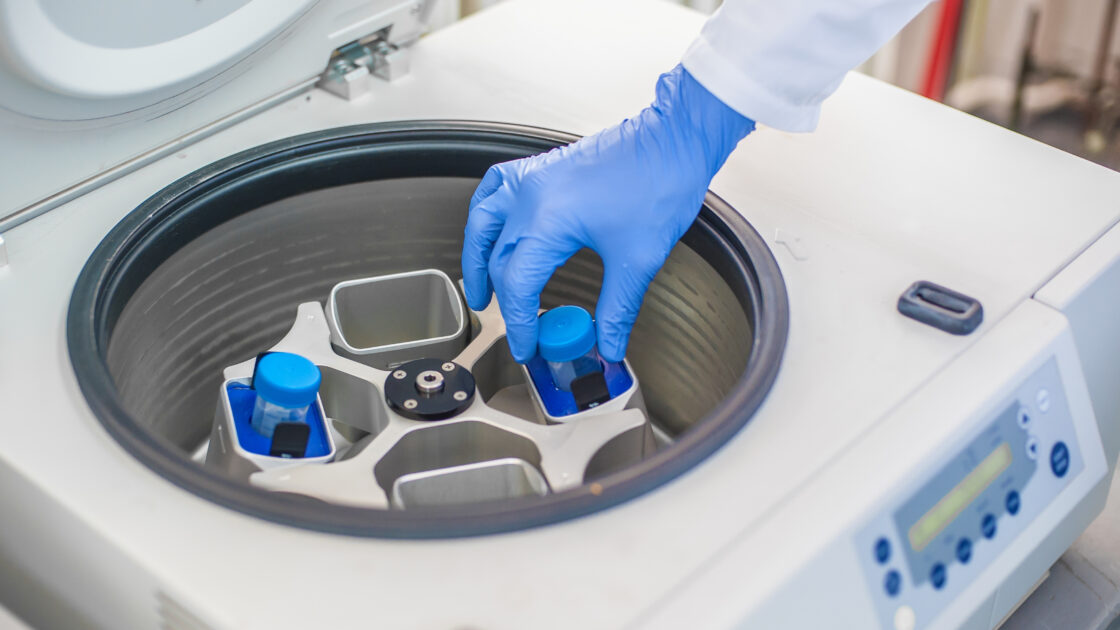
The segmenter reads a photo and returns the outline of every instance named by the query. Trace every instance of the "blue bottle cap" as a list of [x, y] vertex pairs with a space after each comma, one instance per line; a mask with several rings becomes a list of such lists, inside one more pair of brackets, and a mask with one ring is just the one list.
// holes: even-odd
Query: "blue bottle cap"
[[539, 317], [538, 352], [546, 361], [557, 362], [571, 361], [584, 355], [594, 348], [596, 341], [595, 329], [591, 315], [584, 309], [578, 306], [568, 305], [549, 310]]
[[281, 352], [272, 352], [261, 358], [257, 365], [253, 380], [253, 387], [259, 396], [266, 401], [282, 407], [295, 408], [311, 404], [316, 398], [321, 381], [320, 369], [309, 360], [296, 354]]

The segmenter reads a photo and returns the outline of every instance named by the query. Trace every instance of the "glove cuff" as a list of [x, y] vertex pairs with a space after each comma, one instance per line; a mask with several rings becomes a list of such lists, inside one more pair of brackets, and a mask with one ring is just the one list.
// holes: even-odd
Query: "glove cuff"
[[655, 100], [651, 107], [676, 130], [686, 131], [697, 146], [698, 154], [703, 157], [709, 180], [722, 166], [739, 141], [754, 130], [755, 122], [739, 113], [721, 101], [696, 80], [682, 65], [678, 65], [660, 76], [657, 84]]

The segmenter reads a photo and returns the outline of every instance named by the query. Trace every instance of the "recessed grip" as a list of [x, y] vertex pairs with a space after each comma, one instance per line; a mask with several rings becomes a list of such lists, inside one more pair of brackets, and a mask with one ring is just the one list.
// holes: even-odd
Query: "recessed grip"
[[967, 335], [979, 326], [983, 318], [982, 304], [976, 299], [928, 281], [918, 281], [911, 285], [899, 298], [897, 308], [901, 314], [949, 333], [957, 335]]

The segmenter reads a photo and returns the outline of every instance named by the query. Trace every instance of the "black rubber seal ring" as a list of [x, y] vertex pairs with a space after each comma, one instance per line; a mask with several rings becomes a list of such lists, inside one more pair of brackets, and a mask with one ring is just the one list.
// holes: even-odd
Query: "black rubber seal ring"
[[[580, 517], [635, 498], [676, 478], [718, 450], [744, 426], [764, 400], [778, 372], [787, 337], [789, 319], [786, 287], [776, 262], [764, 241], [742, 216], [711, 192], [687, 239], [726, 253], [719, 271], [729, 281], [747, 312], [753, 314], [753, 350], [743, 375], [720, 404], [670, 446], [639, 463], [587, 485], [552, 495], [502, 502], [451, 507], [376, 510], [330, 504], [255, 488], [197, 465], [173, 444], [150, 432], [123, 408], [106, 359], [110, 337], [122, 308], [151, 270], [193, 239], [230, 218], [228, 202], [221, 213], [199, 201], [215, 194], [240, 195], [249, 181], [295, 166], [318, 170], [318, 186], [347, 183], [356, 173], [331, 169], [331, 157], [348, 152], [393, 152], [396, 166], [378, 172], [378, 177], [431, 176], [444, 175], [481, 177], [491, 163], [538, 153], [575, 140], [577, 136], [536, 128], [496, 123], [460, 121], [415, 121], [372, 124], [319, 131], [255, 147], [209, 165], [173, 183], [146, 200], [111, 229], [85, 263], [72, 293], [66, 328], [68, 348], [77, 381], [95, 417], [128, 452], [165, 479], [194, 494], [231, 509], [277, 523], [324, 532], [356, 536], [417, 539], [474, 536], [519, 530]], [[300, 178], [273, 178], [267, 194], [277, 199], [301, 192]], [[259, 194], [244, 204], [245, 212], [270, 201]]]

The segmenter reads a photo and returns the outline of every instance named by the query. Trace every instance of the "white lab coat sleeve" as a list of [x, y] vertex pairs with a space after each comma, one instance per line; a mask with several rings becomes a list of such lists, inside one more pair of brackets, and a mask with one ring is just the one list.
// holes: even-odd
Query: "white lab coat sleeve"
[[930, 0], [725, 0], [724, 4], [705, 24], [700, 35], [688, 49], [682, 60], [685, 69], [721, 101], [756, 122], [785, 131], [812, 131], [817, 125], [822, 101], [838, 88], [846, 73], [868, 58], [917, 14]]

